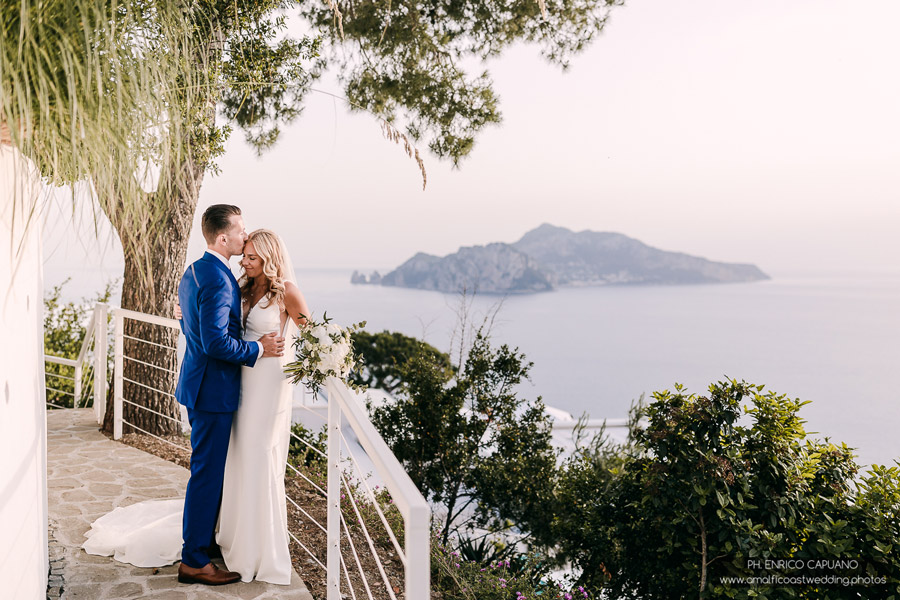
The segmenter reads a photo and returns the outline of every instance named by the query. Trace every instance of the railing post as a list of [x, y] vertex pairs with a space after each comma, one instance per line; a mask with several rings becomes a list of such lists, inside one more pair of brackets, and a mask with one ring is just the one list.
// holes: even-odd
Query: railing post
[[409, 520], [405, 525], [405, 543], [404, 547], [407, 559], [407, 567], [405, 572], [406, 586], [405, 598], [430, 598], [430, 569], [431, 517], [430, 510], [426, 507], [411, 507]]
[[326, 558], [327, 582], [327, 600], [341, 600], [340, 589], [341, 560], [340, 547], [340, 484], [341, 409], [333, 387], [328, 385], [328, 429], [327, 470], [327, 553]]
[[123, 389], [123, 359], [124, 337], [124, 319], [119, 309], [113, 308], [115, 334], [114, 369], [114, 428], [113, 438], [116, 440], [121, 439], [122, 435]]
[[81, 398], [82, 384], [82, 365], [80, 361], [74, 366], [74, 387], [73, 408], [78, 408], [79, 399]]
[[102, 424], [105, 415], [107, 391], [107, 356], [108, 344], [107, 335], [108, 319], [107, 314], [108, 306], [102, 302], [95, 305], [94, 322], [95, 331], [94, 336], [94, 410], [98, 424]]

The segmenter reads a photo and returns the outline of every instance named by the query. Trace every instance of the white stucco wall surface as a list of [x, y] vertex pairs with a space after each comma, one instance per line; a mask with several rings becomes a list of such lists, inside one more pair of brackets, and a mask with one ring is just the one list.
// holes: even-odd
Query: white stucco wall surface
[[40, 183], [29, 162], [8, 146], [0, 144], [0, 596], [5, 600], [46, 598], [48, 563], [47, 527], [48, 523], [46, 465], [47, 439], [44, 393], [42, 271], [40, 217], [36, 210], [39, 205]]

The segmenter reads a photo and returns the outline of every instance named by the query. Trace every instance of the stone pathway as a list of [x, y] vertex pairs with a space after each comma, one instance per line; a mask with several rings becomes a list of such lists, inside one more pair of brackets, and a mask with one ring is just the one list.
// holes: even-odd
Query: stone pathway
[[259, 582], [239, 583], [218, 587], [178, 584], [176, 577], [178, 564], [157, 569], [136, 567], [116, 562], [112, 558], [88, 555], [80, 548], [91, 522], [115, 508], [150, 499], [183, 497], [190, 472], [175, 464], [109, 439], [100, 433], [91, 409], [48, 410], [48, 481], [50, 537], [54, 541], [51, 558], [54, 580], [48, 593], [55, 598], [66, 599], [109, 600], [131, 598], [149, 598], [169, 600], [243, 599], [313, 600], [307, 589], [295, 572], [290, 586], [278, 586]]

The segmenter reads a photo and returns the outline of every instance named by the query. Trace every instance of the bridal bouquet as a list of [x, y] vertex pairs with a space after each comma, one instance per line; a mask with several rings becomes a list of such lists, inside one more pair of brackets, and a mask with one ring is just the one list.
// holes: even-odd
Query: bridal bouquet
[[302, 381], [315, 396], [328, 377], [338, 377], [354, 390], [360, 387], [349, 380], [350, 373], [357, 365], [357, 358], [353, 351], [351, 334], [365, 326], [365, 321], [344, 328], [332, 322], [325, 313], [322, 321], [315, 321], [303, 315], [307, 320], [294, 342], [295, 360], [285, 365], [284, 370], [295, 384]]

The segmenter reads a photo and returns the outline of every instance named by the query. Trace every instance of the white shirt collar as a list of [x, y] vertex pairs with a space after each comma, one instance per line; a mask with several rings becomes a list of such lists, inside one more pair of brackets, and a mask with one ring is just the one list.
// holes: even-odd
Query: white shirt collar
[[214, 256], [224, 263], [229, 269], [231, 268], [229, 260], [219, 253], [211, 249], [207, 249], [205, 252]]

